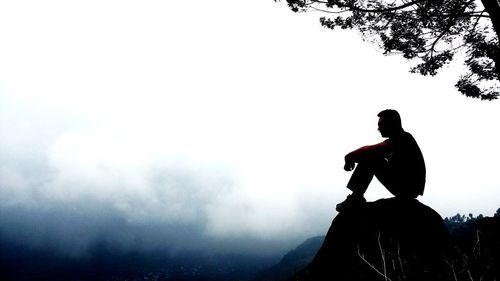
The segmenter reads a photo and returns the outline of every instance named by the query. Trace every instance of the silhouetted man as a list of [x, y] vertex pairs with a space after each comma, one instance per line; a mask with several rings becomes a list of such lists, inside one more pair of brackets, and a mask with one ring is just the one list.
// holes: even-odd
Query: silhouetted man
[[340, 212], [345, 210], [362, 204], [367, 201], [363, 197], [374, 175], [395, 197], [413, 199], [419, 195], [423, 195], [425, 183], [426, 171], [424, 160], [420, 149], [417, 143], [411, 134], [403, 130], [399, 113], [397, 111], [388, 109], [379, 113], [378, 129], [383, 137], [388, 139], [380, 143], [362, 147], [349, 153], [345, 157], [345, 164], [344, 169], [347, 171], [354, 171], [347, 185], [352, 192], [344, 202], [338, 204], [336, 209]]

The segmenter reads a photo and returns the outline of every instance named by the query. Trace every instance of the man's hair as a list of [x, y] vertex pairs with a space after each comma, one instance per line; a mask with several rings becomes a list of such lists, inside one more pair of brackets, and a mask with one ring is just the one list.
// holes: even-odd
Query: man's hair
[[401, 119], [401, 118], [399, 114], [396, 110], [391, 109], [387, 109], [382, 111], [376, 115], [381, 118], [384, 118], [384, 120], [398, 128], [402, 128]]

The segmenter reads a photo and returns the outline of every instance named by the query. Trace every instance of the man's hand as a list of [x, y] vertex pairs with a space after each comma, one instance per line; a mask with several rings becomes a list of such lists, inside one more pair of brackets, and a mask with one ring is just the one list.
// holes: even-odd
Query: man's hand
[[352, 159], [351, 155], [349, 154], [348, 153], [345, 157], [345, 161], [344, 170], [347, 171], [351, 171], [353, 170], [355, 166], [355, 162]]

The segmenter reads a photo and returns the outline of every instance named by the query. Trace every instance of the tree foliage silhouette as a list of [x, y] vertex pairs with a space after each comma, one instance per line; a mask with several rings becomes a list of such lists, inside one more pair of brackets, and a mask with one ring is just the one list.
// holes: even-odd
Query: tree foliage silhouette
[[406, 59], [419, 61], [416, 65], [411, 68], [411, 72], [432, 76], [436, 75], [438, 70], [451, 61], [457, 53], [463, 54], [465, 67], [455, 86], [464, 96], [489, 100], [497, 99], [500, 94], [500, 69], [496, 67], [500, 62], [500, 48], [499, 44], [500, 30], [500, 6], [498, 0], [287, 0], [288, 5], [294, 12], [302, 12], [315, 10], [330, 14], [332, 17], [321, 17], [320, 22], [326, 28], [356, 29], [360, 31], [364, 39], [378, 43], [386, 54], [400, 53]]

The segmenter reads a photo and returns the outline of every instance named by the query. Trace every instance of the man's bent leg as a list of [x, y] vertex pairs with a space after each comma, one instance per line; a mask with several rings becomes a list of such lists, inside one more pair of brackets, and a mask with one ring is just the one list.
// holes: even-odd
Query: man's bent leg
[[364, 163], [359, 163], [356, 167], [346, 187], [354, 193], [348, 196], [346, 200], [336, 205], [336, 210], [339, 212], [345, 211], [347, 209], [358, 206], [366, 202], [364, 194], [368, 187], [374, 176], [373, 168], [369, 165]]
[[374, 169], [367, 164], [363, 163], [359, 163], [356, 167], [347, 185], [347, 188], [354, 192], [352, 194], [363, 196], [372, 180], [375, 174]]
[[401, 177], [401, 173], [397, 171], [393, 171], [385, 169], [380, 169], [375, 171], [375, 175], [377, 178], [386, 189], [397, 198], [408, 199], [414, 199], [418, 197], [418, 193], [416, 188], [414, 187], [414, 183], [408, 181]]

